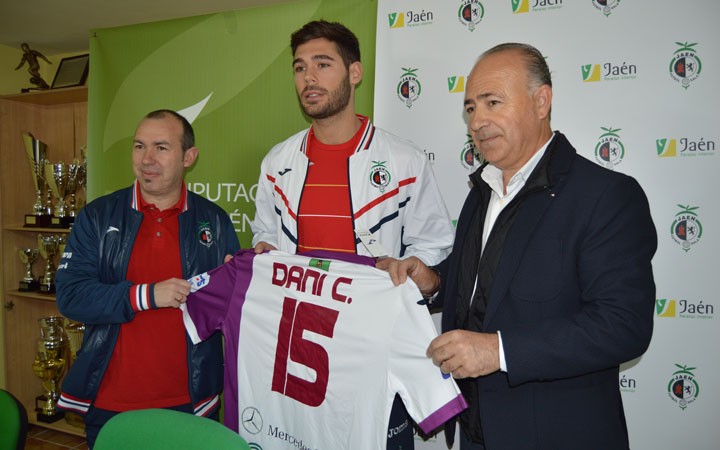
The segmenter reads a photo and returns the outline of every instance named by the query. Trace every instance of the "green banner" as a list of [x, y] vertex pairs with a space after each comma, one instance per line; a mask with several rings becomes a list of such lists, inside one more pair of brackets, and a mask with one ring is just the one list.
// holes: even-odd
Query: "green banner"
[[361, 45], [364, 78], [356, 94], [357, 112], [372, 116], [375, 48], [376, 0], [301, 0], [279, 5], [94, 31], [90, 44], [90, 73], [88, 139], [88, 198], [92, 199], [131, 184], [134, 178], [131, 167], [132, 138], [139, 120], [149, 111], [165, 108], [181, 111], [190, 119], [195, 130], [199, 159], [185, 178], [190, 189], [216, 202], [230, 214], [243, 247], [250, 246], [250, 222], [254, 215], [254, 198], [260, 163], [263, 157], [272, 146], [309, 125], [309, 121], [301, 112], [294, 88], [290, 34], [310, 20], [321, 19], [342, 22], [356, 33]]

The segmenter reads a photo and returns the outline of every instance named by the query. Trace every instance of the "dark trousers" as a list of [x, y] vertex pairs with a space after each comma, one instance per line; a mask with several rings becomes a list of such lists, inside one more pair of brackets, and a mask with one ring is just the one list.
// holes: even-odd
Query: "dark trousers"
[[[99, 433], [104, 425], [113, 417], [119, 413], [119, 412], [100, 409], [91, 406], [87, 413], [84, 417], [84, 421], [86, 430], [86, 441], [89, 449], [92, 449]], [[178, 406], [163, 408], [167, 409], [193, 414], [193, 408], [191, 404], [187, 404]], [[214, 420], [219, 420], [219, 408], [207, 417]]]
[[485, 446], [482, 444], [475, 443], [471, 441], [465, 432], [464, 432], [461, 427], [459, 435], [460, 445], [460, 450], [485, 450]]
[[413, 424], [399, 395], [396, 394], [391, 411], [388, 428], [387, 441], [387, 450], [414, 450], [414, 445]]

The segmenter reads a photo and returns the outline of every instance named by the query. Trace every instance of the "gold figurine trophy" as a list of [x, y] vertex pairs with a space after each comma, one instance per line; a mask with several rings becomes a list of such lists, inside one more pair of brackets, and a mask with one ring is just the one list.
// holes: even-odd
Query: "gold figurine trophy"
[[32, 267], [39, 255], [39, 250], [35, 248], [23, 248], [18, 251], [21, 262], [25, 265], [25, 275], [19, 284], [19, 291], [26, 292], [36, 291], [40, 288], [38, 280], [33, 276]]

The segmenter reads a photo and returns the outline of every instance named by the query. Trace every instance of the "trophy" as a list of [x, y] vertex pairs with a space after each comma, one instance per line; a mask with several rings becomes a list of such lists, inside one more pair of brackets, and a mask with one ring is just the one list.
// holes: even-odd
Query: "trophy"
[[65, 228], [69, 226], [71, 222], [68, 213], [68, 208], [65, 201], [68, 188], [68, 179], [69, 177], [67, 164], [59, 163], [54, 164], [46, 162], [44, 167], [45, 173], [45, 177], [48, 187], [48, 194], [52, 193], [55, 198], [55, 204], [54, 213], [51, 218], [51, 227], [60, 227]]
[[19, 250], [19, 256], [21, 261], [25, 266], [26, 270], [24, 278], [19, 282], [19, 291], [27, 292], [39, 290], [39, 282], [34, 277], [32, 271], [32, 267], [39, 255], [39, 249], [23, 248]]
[[[78, 352], [82, 344], [85, 325], [81, 323], [68, 320], [66, 320], [65, 331], [68, 337], [70, 354], [70, 366], [76, 360]], [[80, 428], [84, 428], [84, 423], [82, 417], [75, 413], [66, 410], [65, 415], [65, 421], [71, 425]]]
[[29, 133], [23, 133], [23, 139], [29, 163], [30, 163], [32, 175], [36, 196], [32, 214], [25, 215], [25, 226], [30, 227], [47, 227], [50, 223], [50, 217], [43, 202], [43, 190], [45, 186], [45, 178], [44, 167], [46, 160], [46, 153], [47, 145], [39, 140]]
[[64, 244], [64, 237], [60, 236], [38, 234], [38, 248], [41, 255], [46, 261], [45, 273], [40, 282], [40, 291], [44, 293], [55, 293], [55, 282], [54, 284], [55, 270], [54, 259], [60, 247], [61, 243]]
[[76, 199], [76, 193], [85, 185], [86, 179], [86, 168], [75, 158], [72, 163], [68, 165], [68, 180], [67, 189], [70, 193], [70, 197], [67, 214], [69, 225], [71, 226], [76, 216], [79, 206]]
[[45, 391], [43, 395], [36, 397], [36, 403], [37, 421], [47, 423], [52, 423], [62, 418], [65, 414], [56, 407], [59, 396], [59, 381], [63, 374], [65, 369], [68, 350], [68, 339], [63, 328], [64, 318], [57, 316], [50, 316], [38, 320], [40, 327], [40, 336], [37, 351], [33, 363], [33, 371], [42, 380], [42, 384]]

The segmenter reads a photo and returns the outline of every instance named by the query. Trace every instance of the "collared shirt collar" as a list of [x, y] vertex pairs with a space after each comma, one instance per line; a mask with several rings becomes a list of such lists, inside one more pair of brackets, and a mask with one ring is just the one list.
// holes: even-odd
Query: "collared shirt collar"
[[[142, 195], [139, 182], [135, 179], [133, 191], [133, 208], [141, 212], [147, 211], [148, 208], [157, 208], [154, 204], [147, 203]], [[187, 187], [184, 181], [183, 182], [180, 198], [176, 204], [165, 210], [165, 211], [176, 210], [179, 212], [183, 212], [187, 210]]]
[[501, 170], [491, 164], [486, 165], [481, 174], [482, 178], [495, 193], [501, 199], [507, 196], [513, 197], [525, 184], [547, 149], [548, 146], [556, 134], [554, 132], [551, 137], [526, 163], [521, 169], [516, 172], [510, 180], [506, 189], [507, 193], [503, 187], [503, 175]]

